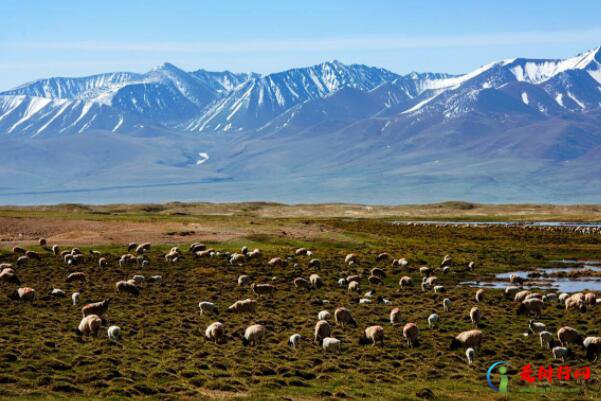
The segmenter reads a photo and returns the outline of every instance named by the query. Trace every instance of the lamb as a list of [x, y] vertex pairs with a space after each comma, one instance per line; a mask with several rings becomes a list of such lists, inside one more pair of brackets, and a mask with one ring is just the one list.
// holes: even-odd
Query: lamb
[[92, 303], [86, 305], [82, 307], [81, 312], [84, 317], [91, 315], [104, 316], [107, 312], [111, 302], [111, 297], [100, 302]]
[[409, 347], [413, 348], [419, 345], [419, 330], [417, 326], [413, 323], [410, 322], [405, 325], [403, 329], [403, 337], [407, 338], [407, 343]]
[[30, 302], [34, 302], [36, 298], [36, 293], [34, 289], [29, 287], [21, 287], [23, 288], [19, 288], [12, 293], [9, 297], [14, 300], [18, 300]]
[[401, 312], [399, 308], [395, 308], [391, 310], [390, 315], [390, 321], [392, 325], [397, 325], [401, 323]]
[[310, 283], [312, 288], [315, 289], [319, 289], [323, 286], [323, 282], [319, 275], [317, 274], [311, 274], [309, 278]]
[[474, 361], [476, 352], [475, 352], [474, 348], [469, 347], [466, 351], [466, 356], [468, 363], [468, 365], [471, 365], [473, 362]]
[[235, 303], [228, 307], [227, 312], [234, 313], [255, 313], [256, 309], [257, 301], [250, 299], [240, 300], [235, 302]]
[[531, 298], [523, 301], [518, 308], [516, 312], [517, 315], [527, 314], [534, 313], [536, 317], [540, 317], [542, 313], [542, 309], [545, 303], [540, 299], [536, 298]]
[[341, 307], [340, 307], [335, 310], [334, 314], [334, 318], [337, 325], [339, 325], [343, 327], [346, 325], [350, 325], [354, 327], [357, 327], [357, 323], [348, 309]]
[[276, 290], [276, 287], [270, 284], [260, 284], [254, 283], [251, 285], [251, 289], [254, 294], [259, 296], [262, 295], [266, 294], [270, 296], [272, 298]]
[[75, 272], [71, 273], [67, 276], [66, 281], [68, 283], [75, 281], [85, 282], [86, 280], [86, 274], [83, 272]]
[[4, 282], [18, 285], [22, 284], [20, 280], [13, 269], [11, 268], [4, 268], [0, 273], [0, 282]]
[[215, 342], [216, 345], [225, 341], [225, 325], [220, 322], [214, 322], [206, 328], [205, 332], [205, 336], [207, 340]]
[[200, 302], [199, 303], [200, 315], [202, 315], [208, 313], [212, 314], [217, 315], [219, 314], [218, 307], [214, 303], [206, 301], [202, 301]]
[[331, 332], [331, 328], [328, 322], [324, 320], [320, 320], [316, 323], [314, 331], [314, 342], [317, 343], [321, 343], [321, 341], [325, 338], [330, 336]]
[[288, 345], [295, 350], [296, 350], [300, 347], [301, 335], [297, 333], [295, 333], [289, 337]]
[[601, 352], [601, 337], [586, 337], [583, 341], [583, 345], [586, 351], [587, 359], [592, 362], [597, 360]]
[[136, 296], [138, 296], [140, 292], [138, 285], [137, 287], [134, 283], [127, 281], [122, 281], [124, 280], [117, 282], [115, 285], [116, 290], [121, 293], [123, 292], [126, 293]]
[[475, 307], [475, 306], [471, 308], [470, 313], [470, 319], [473, 325], [478, 326], [482, 316], [481, 317], [481, 312], [478, 307]]
[[255, 324], [248, 327], [245, 331], [243, 339], [243, 344], [246, 346], [253, 345], [258, 345], [266, 334], [266, 327], [260, 324]]
[[72, 302], [74, 306], [78, 304], [80, 297], [80, 293], [78, 292], [74, 292], [71, 297], [72, 301]]
[[381, 346], [384, 346], [384, 328], [378, 325], [373, 326], [367, 327], [364, 331], [363, 336], [359, 340], [359, 345], [366, 345], [370, 343], [374, 346], [379, 342]]
[[239, 276], [237, 282], [239, 287], [240, 286], [245, 286], [251, 283], [252, 280], [250, 276], [244, 274]]
[[401, 288], [411, 286], [412, 284], [412, 278], [408, 276], [402, 276], [399, 281], [399, 285]]
[[478, 289], [475, 295], [475, 298], [477, 303], [481, 303], [484, 299], [484, 291], [483, 289]]
[[434, 328], [438, 322], [439, 321], [439, 317], [437, 314], [433, 313], [428, 318], [428, 325], [430, 329]]
[[539, 334], [540, 340], [540, 344], [541, 348], [545, 348], [550, 349], [553, 341], [553, 336], [551, 332], [547, 331], [540, 331]]
[[337, 339], [332, 337], [325, 337], [322, 342], [322, 346], [324, 354], [329, 352], [330, 353], [336, 353], [340, 352], [341, 344], [340, 340]]
[[107, 333], [108, 337], [111, 341], [118, 342], [121, 338], [121, 329], [119, 326], [113, 325], [107, 329]]
[[311, 288], [311, 283], [307, 280], [306, 279], [301, 277], [298, 277], [293, 280], [293, 284], [296, 288], [300, 288], [307, 289], [307, 290]]
[[326, 310], [323, 310], [318, 313], [318, 320], [322, 320], [327, 321], [331, 318], [331, 316], [330, 312]]
[[449, 312], [451, 308], [452, 304], [452, 302], [450, 298], [444, 298], [442, 304], [443, 302], [443, 308], [445, 312]]
[[528, 325], [530, 331], [534, 334], [539, 333], [545, 330], [546, 328], [545, 324], [538, 322], [533, 321], [535, 320], [529, 320]]
[[473, 329], [466, 331], [462, 332], [455, 337], [451, 340], [450, 349], [455, 350], [461, 347], [466, 348], [472, 348], [476, 350], [480, 347], [483, 339], [483, 335], [481, 331], [477, 329]]
[[583, 344], [583, 337], [579, 334], [577, 330], [571, 327], [567, 326], [562, 326], [564, 327], [559, 328], [557, 332], [557, 337], [562, 346], [566, 346], [570, 343], [581, 345]]
[[568, 348], [564, 347], [557, 346], [552, 349], [552, 354], [555, 360], [556, 359], [560, 359], [565, 363], [567, 359], [573, 355], [573, 354]]
[[75, 329], [75, 333], [80, 336], [84, 335], [87, 336], [97, 336], [99, 330], [102, 324], [102, 320], [98, 315], [92, 314], [83, 317], [78, 327]]

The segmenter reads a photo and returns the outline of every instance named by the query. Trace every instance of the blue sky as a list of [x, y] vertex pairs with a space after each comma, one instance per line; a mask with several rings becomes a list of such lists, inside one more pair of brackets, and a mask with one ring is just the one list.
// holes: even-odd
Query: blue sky
[[462, 73], [494, 60], [519, 56], [545, 58], [570, 56], [601, 45], [601, 1], [404, 1], [307, 1], [191, 1], [106, 1], [53, 1], [1, 0], [0, 5], [0, 91], [34, 79], [51, 76], [76, 76], [119, 70], [143, 72], [167, 60], [187, 70], [202, 68], [215, 70], [250, 71], [265, 73], [337, 59], [346, 63], [361, 63], [384, 67], [399, 73], [422, 71]]

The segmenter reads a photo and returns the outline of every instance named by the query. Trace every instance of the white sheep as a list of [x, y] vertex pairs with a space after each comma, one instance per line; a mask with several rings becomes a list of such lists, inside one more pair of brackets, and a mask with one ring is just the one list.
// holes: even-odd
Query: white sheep
[[113, 341], [117, 341], [121, 339], [121, 330], [119, 326], [113, 325], [107, 329], [108, 338]]
[[478, 307], [472, 307], [470, 311], [470, 319], [473, 325], [478, 326], [479, 323], [481, 319], [481, 312]]
[[331, 328], [330, 324], [326, 321], [325, 320], [321, 320], [316, 323], [314, 331], [314, 341], [315, 343], [319, 343], [325, 338], [330, 336], [331, 332]]
[[338, 286], [342, 288], [346, 286], [347, 284], [347, 282], [345, 278], [340, 278], [337, 283], [338, 283]]
[[475, 358], [476, 353], [474, 349], [474, 348], [469, 347], [466, 351], [466, 356], [468, 363], [468, 365], [471, 365], [473, 362]]
[[553, 341], [553, 335], [551, 332], [547, 331], [540, 331], [539, 334], [540, 340], [540, 344], [541, 348], [545, 348], [550, 349], [551, 345]]
[[428, 325], [430, 329], [434, 328], [438, 322], [439, 321], [439, 317], [435, 312], [428, 317]]
[[318, 320], [322, 320], [326, 321], [330, 320], [331, 316], [330, 312], [326, 310], [323, 310], [318, 313]]
[[300, 347], [301, 335], [297, 333], [295, 333], [289, 337], [288, 345], [295, 350], [296, 350]]
[[552, 354], [555, 360], [556, 359], [562, 359], [563, 363], [565, 363], [565, 362], [568, 357], [570, 353], [567, 347], [557, 346], [552, 349]]
[[211, 302], [205, 301], [201, 301], [199, 304], [200, 314], [202, 315], [206, 313], [209, 313], [217, 315], [219, 314], [217, 305]]
[[73, 305], [77, 305], [79, 301], [81, 294], [78, 292], [74, 292], [71, 297]]
[[545, 324], [544, 323], [536, 322], [533, 320], [529, 320], [528, 325], [530, 331], [534, 334], [539, 333], [545, 330], [546, 328]]
[[243, 339], [243, 343], [245, 346], [254, 345], [258, 345], [266, 334], [266, 327], [260, 324], [255, 324], [248, 327], [245, 331]]
[[452, 305], [452, 302], [450, 298], [444, 298], [442, 304], [443, 304], [443, 308], [445, 312], [449, 312]]
[[340, 352], [340, 347], [341, 343], [338, 339], [331, 337], [326, 337], [323, 339], [322, 346], [324, 354], [327, 353], [336, 353]]
[[224, 341], [225, 335], [225, 325], [220, 322], [214, 322], [206, 328], [205, 332], [205, 336], [207, 340], [215, 342], [217, 344]]

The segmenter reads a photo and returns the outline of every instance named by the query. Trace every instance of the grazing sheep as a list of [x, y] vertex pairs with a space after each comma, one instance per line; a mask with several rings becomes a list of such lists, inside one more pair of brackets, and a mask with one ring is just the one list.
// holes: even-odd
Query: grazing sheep
[[159, 284], [162, 282], [162, 276], [160, 275], [154, 275], [149, 278], [149, 282]]
[[542, 301], [543, 295], [539, 293], [530, 293], [523, 299], [525, 300], [534, 299], [538, 299]]
[[553, 341], [553, 336], [551, 332], [547, 331], [540, 331], [539, 334], [540, 340], [540, 344], [541, 348], [545, 348], [550, 349]]
[[432, 270], [430, 267], [424, 266], [422, 267], [420, 267], [419, 270], [420, 274], [424, 277], [428, 277], [431, 274]]
[[325, 337], [322, 342], [322, 346], [324, 354], [327, 353], [338, 353], [340, 352], [341, 344], [340, 340], [337, 339], [332, 337]]
[[206, 301], [203, 301], [199, 302], [200, 315], [202, 315], [206, 313], [217, 315], [219, 314], [218, 307], [214, 303]]
[[583, 341], [583, 345], [586, 351], [587, 359], [592, 362], [597, 360], [601, 352], [601, 337], [586, 337]]
[[28, 258], [38, 260], [36, 261], [41, 261], [41, 257], [37, 252], [33, 251], [26, 251], [25, 254]]
[[476, 350], [479, 348], [483, 339], [483, 335], [481, 331], [476, 329], [465, 331], [459, 334], [451, 340], [450, 349], [455, 350], [461, 347], [466, 348], [472, 348]]
[[547, 293], [546, 296], [546, 301], [557, 301], [558, 297], [559, 296], [555, 293]]
[[419, 330], [417, 326], [413, 323], [410, 322], [405, 325], [403, 329], [403, 337], [407, 339], [407, 343], [409, 347], [413, 348], [414, 347], [419, 346]]
[[135, 252], [138, 254], [142, 254], [147, 252], [150, 251], [151, 245], [152, 244], [147, 242], [139, 245], [135, 248]]
[[392, 325], [399, 325], [401, 322], [401, 312], [400, 308], [395, 308], [391, 310], [389, 318]]
[[87, 304], [82, 307], [81, 311], [83, 316], [93, 315], [104, 316], [107, 312], [111, 302], [111, 297], [102, 301], [94, 303]]
[[475, 268], [475, 262], [471, 261], [470, 261], [467, 268], [468, 268], [469, 271], [473, 271]]
[[328, 321], [331, 317], [331, 316], [330, 312], [326, 310], [323, 310], [319, 312], [317, 318], [319, 319], [317, 320], [321, 320]]
[[360, 286], [358, 282], [356, 281], [352, 281], [348, 283], [348, 292], [352, 292], [352, 291], [356, 292], [360, 292]]
[[362, 337], [360, 337], [359, 342], [360, 345], [366, 345], [370, 343], [374, 346], [379, 342], [381, 346], [384, 346], [384, 328], [378, 325], [374, 326], [370, 326], [365, 329]]
[[531, 292], [527, 290], [524, 290], [517, 292], [514, 297], [514, 301], [517, 302], [522, 302]]
[[340, 278], [337, 283], [338, 283], [338, 286], [342, 288], [342, 287], [346, 287], [347, 286], [347, 282], [345, 278]]
[[476, 353], [474, 349], [470, 347], [466, 349], [466, 356], [468, 363], [468, 365], [471, 365], [473, 362], [475, 358]]
[[134, 275], [132, 278], [133, 281], [135, 285], [141, 285], [145, 281], [145, 277], [142, 275]]
[[521, 287], [513, 286], [509, 286], [505, 288], [504, 293], [506, 297], [511, 299], [512, 298], [516, 295], [515, 294], [521, 290]]
[[85, 256], [82, 254], [74, 254], [76, 255], [72, 255], [73, 260], [74, 264], [80, 264], [85, 263]]
[[54, 297], [62, 298], [66, 297], [66, 294], [64, 290], [56, 288], [52, 288], [50, 295]]
[[259, 296], [262, 295], [268, 295], [271, 297], [273, 297], [276, 290], [276, 287], [270, 284], [253, 283], [251, 286], [251, 289], [254, 294]]
[[115, 285], [116, 291], [122, 293], [127, 293], [136, 296], [138, 296], [140, 292], [138, 285], [137, 287], [134, 283], [127, 281], [122, 281], [124, 280], [117, 282]]
[[528, 314], [534, 313], [537, 318], [541, 316], [544, 303], [541, 299], [535, 298], [530, 298], [522, 301], [516, 312], [517, 315]]
[[272, 267], [286, 267], [288, 263], [286, 261], [279, 257], [275, 257], [271, 259], [270, 259], [268, 263], [269, 266]]
[[384, 261], [389, 259], [390, 257], [390, 255], [388, 253], [384, 252], [379, 254], [378, 254], [376, 258], [376, 261]]
[[306, 255], [307, 255], [308, 249], [304, 248], [300, 248], [296, 249], [295, 253], [297, 256]]
[[568, 348], [561, 346], [557, 346], [552, 349], [552, 354], [554, 359], [560, 359], [565, 363], [568, 358], [572, 356], [573, 356], [573, 354]]
[[98, 315], [93, 314], [84, 316], [80, 322], [79, 326], [75, 329], [75, 333], [80, 336], [84, 335], [87, 336], [97, 336], [99, 330], [102, 325], [102, 319]]
[[225, 341], [225, 325], [220, 322], [214, 322], [206, 328], [205, 332], [205, 336], [208, 341], [213, 341], [216, 345]]
[[204, 244], [198, 243], [194, 243], [190, 245], [189, 250], [192, 254], [196, 254], [197, 252], [206, 250], [206, 246]]
[[339, 325], [343, 327], [346, 325], [350, 325], [354, 327], [357, 327], [357, 323], [349, 310], [343, 307], [340, 307], [335, 310], [334, 314], [334, 318], [337, 325]]
[[476, 291], [475, 298], [477, 303], [481, 303], [484, 299], [484, 289], [480, 289]]
[[561, 293], [558, 297], [558, 302], [560, 303], [564, 303], [565, 305], [565, 300], [571, 296], [567, 293]]
[[[135, 262], [136, 259], [134, 255], [130, 254], [125, 254], [120, 257], [120, 258], [118, 263], [120, 268], [121, 267], [125, 267], [131, 265]], [[165, 255], [166, 261], [170, 261], [172, 259], [167, 258], [167, 254], [166, 257]]]
[[72, 302], [74, 306], [78, 304], [81, 294], [78, 292], [74, 292], [71, 297], [72, 301]]
[[130, 242], [128, 245], [127, 250], [128, 252], [132, 252], [131, 251], [136, 249], [138, 246], [138, 244], [134, 242]]
[[24, 255], [18, 258], [15, 263], [16, 267], [22, 267], [28, 264], [28, 263], [30, 259], [28, 256]]
[[251, 283], [252, 281], [251, 277], [243, 274], [239, 276], [237, 282], [239, 287], [240, 286], [245, 286]]
[[21, 283], [21, 282], [13, 269], [8, 267], [9, 268], [3, 268], [0, 273], [0, 282], [4, 282], [13, 284], [18, 285], [22, 284]]
[[314, 331], [314, 342], [317, 343], [321, 343], [321, 341], [325, 338], [330, 336], [331, 332], [331, 327], [329, 323], [324, 320], [320, 320], [316, 323]]
[[446, 292], [446, 290], [444, 286], [440, 285], [437, 285], [433, 287], [434, 293], [441, 293]]
[[372, 285], [378, 285], [382, 284], [382, 281], [380, 277], [376, 276], [371, 276], [371, 274], [368, 278], [368, 282]]
[[443, 302], [443, 308], [445, 312], [449, 312], [452, 305], [452, 302], [450, 298], [444, 298], [442, 304]]
[[323, 281], [318, 274], [311, 274], [309, 278], [310, 283], [312, 288], [315, 289], [320, 289], [323, 285]]
[[428, 325], [430, 329], [434, 328], [438, 322], [439, 320], [439, 316], [436, 314], [434, 313], [430, 315], [427, 320], [428, 320]]
[[90, 249], [89, 252], [89, 254], [93, 257], [100, 257], [101, 253], [102, 252]]
[[572, 295], [565, 299], [565, 309], [566, 311], [570, 309], [577, 309], [581, 311], [582, 312], [586, 312], [587, 308], [586, 306], [585, 297], [583, 293], [576, 293]]
[[534, 334], [540, 333], [541, 332], [545, 330], [546, 328], [545, 324], [538, 322], [533, 321], [535, 320], [529, 320], [528, 325], [530, 331]]
[[347, 284], [353, 281], [355, 281], [359, 283], [361, 279], [361, 275], [357, 274], [353, 275], [350, 275], [346, 277]]
[[194, 253], [195, 257], [198, 258], [207, 257], [211, 256], [213, 251], [211, 250], [204, 250], [202, 251], [198, 251]]
[[100, 268], [104, 268], [108, 266], [108, 259], [105, 257], [100, 257], [98, 260], [98, 265]]
[[401, 288], [405, 287], [412, 286], [412, 278], [408, 276], [402, 276], [399, 281], [399, 285]]
[[75, 272], [71, 273], [67, 276], [66, 281], [68, 283], [75, 281], [85, 282], [86, 280], [86, 274], [83, 272]]
[[370, 304], [372, 303], [371, 299], [367, 298], [362, 298], [360, 299], [359, 300], [359, 304]]
[[570, 343], [581, 345], [583, 344], [583, 337], [579, 334], [577, 330], [571, 327], [567, 326], [562, 326], [564, 327], [559, 328], [557, 332], [557, 337], [562, 346], [566, 346]]
[[[393, 260], [393, 267], [404, 267], [408, 265], [408, 262], [406, 258], [401, 258], [397, 260], [395, 260], [397, 259]], [[394, 262], [396, 261], [396, 263]]]
[[318, 259], [314, 259], [316, 258], [309, 260], [308, 267], [311, 268], [320, 268], [321, 266], [321, 261]]
[[60, 250], [59, 246], [55, 244], [55, 245], [51, 246], [53, 247], [51, 248], [54, 255], [59, 255], [60, 251]]
[[227, 312], [234, 313], [255, 313], [256, 309], [257, 301], [250, 299], [240, 300], [235, 302], [235, 303], [228, 307]]
[[229, 260], [230, 265], [243, 265], [246, 260], [246, 256], [245, 254], [241, 254], [235, 253], [233, 254], [232, 254]]
[[441, 263], [440, 267], [442, 268], [446, 267], [450, 267], [452, 264], [452, 259], [450, 255], [445, 255]]
[[300, 334], [296, 333], [289, 337], [288, 345], [295, 350], [297, 350], [300, 346], [301, 338], [302, 338]]
[[301, 277], [298, 277], [293, 280], [293, 284], [295, 287], [296, 288], [300, 288], [307, 289], [307, 290], [311, 288], [311, 283], [307, 280], [306, 279]]
[[252, 346], [258, 345], [266, 334], [266, 329], [264, 325], [259, 324], [255, 324], [248, 327], [245, 331], [243, 339], [243, 343], [245, 346], [254, 345]]
[[107, 329], [107, 334], [109, 339], [116, 342], [120, 340], [121, 338], [121, 329], [119, 326], [113, 325]]
[[469, 312], [471, 322], [476, 326], [478, 326], [482, 316], [480, 309], [477, 307], [475, 306], [471, 308], [470, 313]]
[[514, 284], [523, 285], [524, 281], [525, 280], [521, 277], [515, 274], [511, 274], [509, 279], [510, 283]]
[[16, 246], [12, 248], [12, 252], [15, 254], [25, 254], [26, 250], [25, 249], [21, 247]]
[[34, 302], [36, 298], [36, 293], [34, 289], [29, 287], [21, 287], [23, 288], [19, 288], [12, 293], [9, 297], [14, 300], [18, 300], [30, 302]]
[[585, 303], [592, 306], [596, 305], [597, 302], [596, 295], [595, 293], [590, 292], [585, 294]]
[[351, 262], [355, 264], [359, 262], [358, 257], [356, 254], [352, 253], [348, 254], [347, 254], [345, 258], [345, 264], [350, 264]]

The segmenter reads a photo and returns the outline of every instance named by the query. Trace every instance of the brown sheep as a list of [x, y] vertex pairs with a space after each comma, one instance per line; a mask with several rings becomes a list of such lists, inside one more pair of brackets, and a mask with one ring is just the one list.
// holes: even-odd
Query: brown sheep
[[314, 339], [315, 343], [321, 344], [322, 340], [327, 337], [330, 337], [331, 332], [331, 328], [328, 322], [324, 320], [321, 320], [316, 323], [314, 333]]
[[419, 346], [419, 331], [418, 326], [411, 322], [405, 325], [403, 329], [403, 337], [407, 338], [407, 343], [409, 347], [413, 348], [414, 347]]
[[340, 307], [335, 310], [334, 315], [335, 320], [336, 324], [340, 325], [343, 327], [348, 324], [354, 327], [357, 327], [357, 323], [349, 310], [343, 307]]
[[234, 313], [255, 313], [256, 311], [257, 301], [250, 299], [242, 300], [237, 301], [233, 304], [227, 308], [227, 312]]
[[471, 348], [478, 349], [480, 346], [483, 338], [482, 331], [476, 329], [464, 331], [451, 340], [450, 349], [453, 350], [463, 347], [464, 349]]
[[109, 306], [111, 302], [111, 297], [102, 301], [94, 303], [87, 304], [82, 307], [81, 310], [83, 316], [94, 315], [103, 316], [107, 313]]
[[79, 325], [75, 330], [76, 334], [80, 336], [84, 335], [87, 336], [97, 336], [98, 332], [102, 325], [102, 319], [98, 316], [94, 314], [83, 317]]
[[256, 295], [268, 295], [271, 297], [273, 297], [276, 290], [276, 287], [270, 284], [256, 283], [252, 283], [251, 288], [252, 292]]
[[34, 289], [33, 288], [25, 287], [21, 287], [23, 288], [19, 288], [12, 293], [9, 297], [14, 300], [18, 300], [30, 302], [34, 302], [36, 298], [36, 294]]
[[527, 314], [534, 313], [537, 318], [541, 316], [544, 303], [543, 301], [537, 298], [531, 298], [523, 301], [518, 308], [516, 312], [517, 315]]
[[381, 346], [384, 346], [384, 330], [382, 326], [377, 325], [371, 326], [366, 328], [364, 332], [362, 337], [360, 337], [359, 342], [360, 345], [366, 345], [371, 343], [373, 347], [379, 342]]
[[577, 330], [571, 327], [567, 326], [562, 326], [564, 327], [559, 328], [557, 332], [557, 337], [560, 342], [562, 346], [566, 347], [570, 343], [579, 345], [583, 345], [583, 337], [579, 334]]
[[66, 281], [68, 283], [75, 281], [85, 282], [86, 280], [86, 274], [83, 272], [75, 272], [71, 273], [67, 276]]
[[117, 292], [124, 293], [122, 292], [128, 293], [135, 296], [138, 296], [140, 292], [139, 287], [132, 283], [127, 281], [122, 280], [118, 282], [115, 285]]

